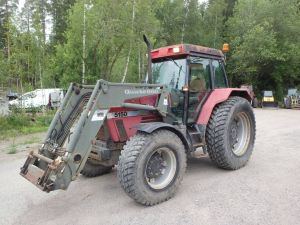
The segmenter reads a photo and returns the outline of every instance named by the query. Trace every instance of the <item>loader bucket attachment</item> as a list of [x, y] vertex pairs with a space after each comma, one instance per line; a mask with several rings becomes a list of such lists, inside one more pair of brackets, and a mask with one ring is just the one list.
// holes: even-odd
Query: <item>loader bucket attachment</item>
[[[157, 111], [162, 115], [167, 114], [167, 106], [163, 104], [164, 99], [167, 98], [167, 92], [162, 90], [162, 85], [146, 84], [126, 84], [110, 83], [103, 80], [99, 80], [96, 85], [81, 85], [71, 84], [61, 106], [56, 113], [52, 121], [42, 145], [38, 152], [30, 152], [21, 170], [20, 174], [36, 186], [42, 190], [48, 192], [59, 189], [67, 189], [71, 181], [75, 179], [84, 166], [90, 154], [92, 147], [92, 143], [96, 143], [96, 136], [103, 124], [111, 107], [115, 107], [134, 108], [140, 110]], [[161, 106], [159, 110], [155, 106], [131, 103], [126, 103], [126, 99], [163, 93], [164, 97], [158, 102]]]
[[66, 189], [71, 181], [75, 179], [87, 159], [90, 152], [91, 143], [101, 126], [105, 117], [104, 113], [108, 110], [100, 110], [95, 107], [101, 91], [104, 84], [101, 85], [99, 80], [95, 86], [87, 85], [79, 86], [71, 84], [61, 106], [56, 113], [53, 119], [43, 144], [37, 153], [31, 151], [21, 170], [20, 174], [32, 183], [44, 191], [49, 192], [58, 189]]

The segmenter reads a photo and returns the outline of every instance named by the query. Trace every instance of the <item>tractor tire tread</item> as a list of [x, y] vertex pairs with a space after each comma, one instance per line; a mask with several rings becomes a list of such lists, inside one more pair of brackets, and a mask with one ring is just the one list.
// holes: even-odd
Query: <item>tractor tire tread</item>
[[[237, 96], [233, 96], [226, 101], [220, 104], [214, 109], [207, 126], [206, 135], [207, 150], [212, 161], [219, 167], [223, 169], [231, 170], [235, 170], [245, 165], [239, 166], [241, 165], [234, 165], [230, 163], [225, 155], [224, 147], [224, 134], [226, 130], [226, 122], [229, 114], [233, 106], [239, 102], [248, 101], [243, 98]], [[254, 133], [254, 141], [255, 139], [255, 131]], [[255, 126], [255, 119], [254, 121], [254, 128]]]
[[[141, 153], [142, 149], [153, 139], [153, 136], [159, 136], [167, 132], [168, 132], [168, 135], [174, 135], [169, 139], [173, 141], [171, 142], [176, 142], [184, 150], [184, 146], [178, 136], [169, 131], [164, 130], [160, 130], [150, 134], [151, 135], [141, 132], [137, 132], [137, 134], [130, 138], [124, 146], [124, 148], [121, 152], [119, 159], [118, 166], [118, 178], [121, 185], [125, 192], [138, 203], [148, 206], [150, 206], [158, 204], [169, 199], [175, 195], [175, 191], [170, 191], [171, 195], [163, 199], [155, 200], [151, 199], [147, 199], [141, 195], [135, 182], [136, 170], [136, 163], [135, 163], [137, 159]], [[186, 158], [183, 166], [184, 172], [186, 168]], [[178, 185], [179, 185], [182, 179], [181, 176]]]

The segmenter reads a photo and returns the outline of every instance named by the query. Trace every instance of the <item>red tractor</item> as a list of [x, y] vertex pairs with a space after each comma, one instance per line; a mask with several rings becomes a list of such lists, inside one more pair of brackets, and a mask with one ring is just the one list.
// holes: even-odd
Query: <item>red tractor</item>
[[67, 189], [71, 181], [75, 179], [80, 173], [89, 177], [98, 176], [109, 172], [117, 164], [118, 176], [121, 185], [127, 194], [137, 202], [146, 205], [153, 205], [168, 200], [174, 195], [182, 180], [186, 169], [187, 156], [200, 147], [209, 154], [211, 159], [218, 167], [229, 170], [235, 170], [244, 166], [252, 154], [255, 138], [255, 119], [251, 104], [251, 95], [247, 89], [229, 88], [224, 66], [224, 55], [218, 50], [194, 45], [182, 44], [164, 47], [150, 51], [150, 45], [148, 41], [149, 58], [148, 83], [136, 84], [111, 83], [100, 79], [96, 85], [81, 85], [71, 84], [67, 93], [49, 128], [48, 133], [38, 152], [31, 152], [21, 170], [21, 175], [44, 191], [48, 192], [59, 189]]

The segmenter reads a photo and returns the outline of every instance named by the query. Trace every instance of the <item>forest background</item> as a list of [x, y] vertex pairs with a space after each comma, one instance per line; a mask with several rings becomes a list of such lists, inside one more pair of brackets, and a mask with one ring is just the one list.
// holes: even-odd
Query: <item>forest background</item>
[[8, 87], [20, 93], [38, 88], [55, 87], [67, 87], [72, 82], [94, 84], [99, 78], [115, 82], [138, 82], [142, 80], [146, 72], [146, 47], [141, 36], [145, 34], [149, 37], [155, 48], [178, 43], [188, 43], [206, 46], [220, 49], [225, 41], [230, 44], [231, 50], [227, 57], [227, 72], [231, 85], [236, 87], [242, 84], [253, 84], [257, 95], [261, 94], [262, 90], [273, 90], [279, 100], [285, 95], [288, 88], [300, 87], [300, 0], [210, 0], [206, 1], [192, 0], [28, 0], [21, 2], [14, 0], [0, 0], [0, 85]]

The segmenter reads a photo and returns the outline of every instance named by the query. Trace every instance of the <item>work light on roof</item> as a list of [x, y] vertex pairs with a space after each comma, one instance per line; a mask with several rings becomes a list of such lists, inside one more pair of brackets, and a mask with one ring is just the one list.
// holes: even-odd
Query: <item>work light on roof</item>
[[179, 53], [180, 52], [180, 48], [178, 47], [174, 47], [173, 49], [173, 53]]

